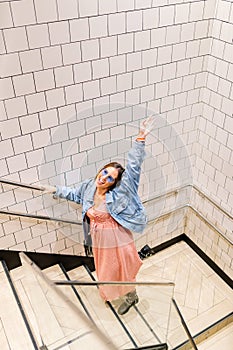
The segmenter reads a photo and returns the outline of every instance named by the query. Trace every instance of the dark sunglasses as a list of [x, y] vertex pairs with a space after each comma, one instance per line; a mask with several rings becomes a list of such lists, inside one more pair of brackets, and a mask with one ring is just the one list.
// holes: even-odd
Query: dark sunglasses
[[108, 170], [107, 169], [103, 169], [101, 172], [102, 176], [107, 176], [107, 183], [108, 181], [110, 183], [115, 182], [115, 179], [110, 175], [108, 176], [106, 175], [108, 175]]

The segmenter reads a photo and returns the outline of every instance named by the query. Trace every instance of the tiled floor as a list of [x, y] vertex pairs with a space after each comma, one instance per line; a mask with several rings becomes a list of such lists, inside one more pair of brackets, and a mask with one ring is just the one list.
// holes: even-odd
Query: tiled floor
[[[181, 242], [157, 254], [150, 259], [146, 260], [142, 270], [143, 278], [148, 280], [156, 276], [158, 281], [175, 281], [174, 297], [193, 336], [233, 311], [233, 292], [229, 286], [218, 276], [214, 272], [186, 243]], [[183, 342], [187, 337], [178, 325], [178, 320], [176, 314], [173, 310], [171, 319], [168, 340], [173, 346]]]
[[[132, 308], [129, 313], [120, 318], [132, 336], [134, 342], [139, 346], [156, 344], [160, 342], [168, 342], [169, 350], [188, 339], [170, 299], [174, 296], [193, 336], [228, 314], [233, 310], [233, 292], [193, 251], [189, 246], [181, 242], [145, 260], [137, 278], [139, 282], [148, 281], [164, 283], [175, 282], [175, 287], [163, 285], [147, 286], [138, 286], [137, 290], [140, 300], [136, 308]], [[12, 270], [11, 274], [20, 295], [34, 332], [37, 339], [43, 339], [49, 350], [60, 349], [64, 350], [81, 348], [86, 349], [92, 348], [93, 341], [95, 350], [134, 348], [132, 342], [124, 331], [112, 312], [104, 303], [100, 297], [97, 288], [92, 286], [76, 288], [77, 289], [91, 316], [101, 330], [101, 334], [95, 338], [93, 326], [80, 315], [82, 309], [70, 287], [58, 286], [56, 288], [29, 267]], [[0, 350], [32, 350], [26, 335], [20, 340], [20, 321], [14, 321], [17, 329], [17, 338], [8, 330], [8, 326], [12, 319], [6, 321], [7, 309], [11, 317], [16, 305], [12, 302], [4, 309], [1, 302], [0, 311]], [[215, 343], [219, 345], [218, 349], [231, 350], [232, 326], [219, 332], [217, 341], [209, 339], [197, 347], [201, 350], [214, 350]], [[68, 273], [71, 279], [90, 281], [90, 277], [82, 266]], [[44, 271], [50, 280], [60, 280], [65, 278], [59, 266], [55, 266]], [[9, 290], [3, 286], [3, 281], [1, 281], [1, 293], [6, 297]], [[112, 339], [114, 344], [107, 343], [106, 337]], [[115, 308], [119, 305], [119, 301], [112, 304]], [[9, 305], [15, 306], [11, 312]]]

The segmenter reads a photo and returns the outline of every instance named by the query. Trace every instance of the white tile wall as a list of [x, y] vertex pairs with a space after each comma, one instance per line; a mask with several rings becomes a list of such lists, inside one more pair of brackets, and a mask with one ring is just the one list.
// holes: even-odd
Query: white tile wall
[[78, 2], [79, 8], [79, 13], [81, 17], [92, 16], [94, 16], [98, 14], [98, 0], [79, 0], [79, 4]]
[[62, 61], [61, 46], [52, 46], [50, 47], [41, 49], [41, 58], [37, 58], [43, 61], [43, 69], [57, 67], [55, 66], [60, 66], [62, 65]]
[[2, 79], [1, 82], [0, 98], [3, 100], [6, 99], [13, 97], [14, 97], [14, 91], [12, 81], [12, 80], [9, 76], [9, 78]]
[[[195, 1], [163, 0], [67, 0], [22, 0], [18, 2], [0, 2], [0, 143], [1, 163], [0, 177], [6, 175], [24, 182], [58, 182], [73, 185], [79, 176], [84, 177], [94, 173], [104, 161], [125, 153], [132, 137], [136, 135], [137, 127], [131, 125], [133, 120], [139, 120], [149, 113], [162, 113], [156, 129], [148, 140], [148, 159], [145, 164], [145, 177], [142, 177], [140, 192], [147, 191], [146, 179], [150, 179], [151, 195], [182, 185], [189, 168], [193, 165], [194, 182], [228, 211], [233, 212], [229, 200], [233, 197], [229, 165], [233, 158], [232, 118], [233, 96], [232, 83], [233, 79], [232, 48], [233, 3], [220, 0]], [[7, 238], [0, 242], [0, 247], [17, 247], [21, 243], [31, 250], [66, 251], [64, 236], [56, 235], [54, 228], [49, 230], [46, 224], [36, 237], [19, 219], [24, 231], [13, 238], [9, 225], [4, 228]], [[9, 201], [3, 205], [25, 207], [28, 211], [43, 210], [43, 202], [36, 199], [41, 196], [37, 193], [26, 199], [19, 196], [9, 196]], [[122, 141], [127, 136], [127, 145]], [[155, 172], [158, 166], [162, 173]], [[227, 221], [223, 225], [230, 226]], [[157, 235], [158, 240], [164, 239]]]
[[35, 91], [35, 85], [32, 72], [28, 74], [18, 75], [14, 77], [13, 76], [13, 81], [15, 93], [16, 96], [24, 96], [28, 94], [36, 92]]
[[8, 28], [13, 26], [13, 22], [11, 14], [10, 6], [9, 3], [0, 3], [0, 12], [1, 16], [0, 27], [2, 29]]
[[15, 26], [17, 27], [19, 26], [23, 26], [36, 23], [36, 19], [35, 10], [33, 2], [33, 0], [24, 0], [20, 1], [15, 1], [11, 3], [11, 8], [13, 21]]
[[27, 40], [26, 31], [25, 27], [17, 27], [19, 28], [14, 28], [6, 29], [3, 31], [4, 39], [6, 43], [6, 49], [8, 53], [26, 50], [28, 49], [28, 44]]
[[64, 21], [60, 21], [58, 22], [54, 22], [49, 24], [48, 26], [51, 45], [55, 45], [69, 43], [70, 41], [70, 37], [69, 26], [68, 22]]
[[[42, 92], [38, 92], [40, 93], [31, 94], [26, 96], [26, 101], [29, 114], [41, 111], [46, 110], [46, 105], [45, 94]], [[24, 114], [26, 114], [25, 112]]]
[[10, 54], [2, 55], [0, 57], [0, 77], [2, 78], [17, 75], [22, 73], [21, 71], [21, 67], [18, 53], [14, 53]]
[[76, 0], [69, 0], [65, 2], [62, 0], [57, 0], [57, 7], [59, 16], [59, 20], [64, 20], [78, 17], [78, 5]]
[[71, 43], [65, 44], [61, 46], [62, 50], [62, 57], [64, 65], [75, 64], [81, 61], [81, 54], [80, 43], [78, 42], [74, 42], [76, 43]]
[[20, 55], [20, 61], [22, 68], [23, 73], [34, 72], [42, 69], [42, 63], [41, 54], [40, 50], [36, 49], [35, 50], [31, 50], [25, 51], [20, 52], [19, 57]]
[[[27, 113], [27, 110], [24, 96], [21, 97], [13, 98], [5, 101], [5, 104], [6, 112], [8, 116], [8, 118], [14, 118], [19, 116], [24, 115]], [[18, 120], [17, 119], [13, 121], [11, 122], [18, 124]]]
[[47, 0], [36, 0], [34, 1], [35, 5], [36, 17], [38, 23], [46, 23], [52, 21], [56, 21], [58, 18], [57, 8], [57, 4], [56, 0], [52, 0], [48, 2]]

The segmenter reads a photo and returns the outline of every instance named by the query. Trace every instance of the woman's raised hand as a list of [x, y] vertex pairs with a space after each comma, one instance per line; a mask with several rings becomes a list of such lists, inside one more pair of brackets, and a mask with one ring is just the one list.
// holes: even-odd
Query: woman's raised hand
[[141, 122], [139, 133], [139, 138], [145, 138], [150, 132], [153, 128], [154, 126], [156, 117], [153, 115], [151, 116], [150, 116]]

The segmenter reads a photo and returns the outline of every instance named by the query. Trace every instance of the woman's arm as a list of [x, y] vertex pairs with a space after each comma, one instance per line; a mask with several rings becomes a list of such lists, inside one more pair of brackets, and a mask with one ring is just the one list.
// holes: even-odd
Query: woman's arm
[[47, 193], [54, 194], [55, 197], [63, 198], [77, 203], [82, 203], [84, 192], [91, 180], [92, 179], [87, 179], [79, 184], [75, 187], [57, 186], [43, 185], [44, 191], [43, 193]]
[[148, 134], [149, 134], [153, 127], [155, 119], [152, 115], [142, 122], [140, 126], [138, 135], [132, 147], [128, 153], [126, 169], [123, 175], [120, 186], [122, 187], [125, 186], [126, 190], [133, 192], [137, 192], [139, 184], [142, 163], [145, 157], [145, 141]]
[[56, 191], [54, 195], [57, 197], [66, 199], [80, 204], [81, 203], [82, 205], [85, 189], [86, 191], [87, 187], [92, 180], [93, 182], [93, 179], [87, 179], [75, 186], [74, 188], [70, 187], [62, 186], [56, 186]]

